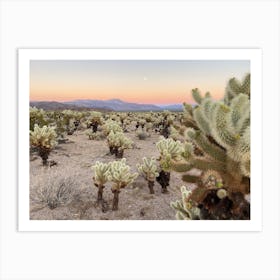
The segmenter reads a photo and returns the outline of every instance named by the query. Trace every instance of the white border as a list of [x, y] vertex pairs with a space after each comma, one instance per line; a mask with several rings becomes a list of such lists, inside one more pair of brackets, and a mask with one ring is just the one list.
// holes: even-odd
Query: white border
[[[261, 58], [262, 54], [260, 49], [18, 49], [18, 98], [19, 102], [18, 127], [18, 152], [19, 156], [18, 165], [19, 175], [18, 182], [18, 230], [21, 231], [262, 231], [262, 160], [260, 151], [262, 150], [262, 130], [261, 126], [262, 122], [262, 72]], [[63, 221], [59, 220], [41, 221], [29, 219], [29, 163], [29, 116], [29, 72], [30, 60], [114, 60], [112, 59], [125, 60], [135, 59], [170, 60], [250, 60], [251, 70], [251, 90], [254, 94], [251, 95], [251, 195], [251, 220], [245, 221], [141, 221], [103, 221], [95, 220], [85, 221], [67, 220]]]

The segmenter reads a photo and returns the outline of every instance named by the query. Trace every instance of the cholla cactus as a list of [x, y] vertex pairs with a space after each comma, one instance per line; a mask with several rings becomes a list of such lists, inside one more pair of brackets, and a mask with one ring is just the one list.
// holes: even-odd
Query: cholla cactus
[[123, 156], [124, 150], [132, 147], [132, 140], [125, 136], [124, 133], [120, 132], [113, 133], [115, 132], [111, 131], [108, 136], [107, 139], [108, 144], [110, 151], [111, 154], [115, 154], [116, 158], [122, 158]]
[[176, 214], [176, 218], [179, 220], [194, 220], [199, 219], [200, 213], [200, 209], [194, 205], [194, 203], [190, 198], [192, 192], [189, 190], [187, 190], [185, 186], [182, 186], [181, 189], [182, 201], [178, 200], [174, 202], [171, 202], [171, 207], [177, 211]]
[[211, 169], [219, 173], [228, 188], [245, 193], [249, 191], [249, 186], [244, 182], [243, 177], [250, 177], [250, 103], [246, 95], [240, 94], [232, 100], [230, 107], [210, 99], [205, 99], [198, 108], [194, 111], [194, 117], [200, 130], [187, 129], [186, 134], [186, 139], [202, 151], [204, 156], [198, 157], [191, 153], [187, 153], [189, 158], [185, 158], [190, 164], [204, 171]]
[[169, 185], [170, 177], [170, 173], [173, 162], [177, 162], [181, 159], [181, 155], [184, 151], [182, 143], [179, 141], [174, 141], [173, 139], [169, 139], [161, 138], [162, 139], [155, 144], [157, 148], [160, 153], [160, 157], [159, 159], [161, 170], [158, 177], [157, 178], [158, 183], [162, 186], [162, 193], [168, 193], [167, 188]]
[[[215, 101], [208, 97], [201, 99], [199, 104], [193, 111], [193, 118], [196, 122], [197, 128], [187, 128], [185, 135], [186, 141], [182, 155], [184, 161], [173, 164], [173, 170], [181, 172], [186, 172], [195, 167], [203, 172], [200, 176], [193, 176], [186, 174], [183, 177], [183, 181], [191, 183], [197, 183], [197, 188], [191, 193], [191, 199], [200, 205], [201, 213], [201, 218], [218, 219], [222, 219], [226, 218], [233, 219], [248, 219], [250, 214], [248, 210], [248, 204], [245, 200], [244, 195], [250, 192], [250, 108], [249, 91], [247, 94], [239, 93], [232, 97], [227, 105], [220, 101]], [[218, 192], [222, 187], [228, 195], [222, 199], [223, 191]], [[196, 149], [200, 151], [201, 155], [197, 155]], [[246, 84], [250, 84], [247, 80]]]
[[169, 137], [176, 141], [177, 140], [181, 139], [182, 138], [180, 134], [177, 129], [173, 126], [171, 126], [170, 129], [170, 135]]
[[153, 158], [149, 158], [143, 157], [142, 161], [144, 162], [141, 164], [137, 164], [137, 166], [138, 170], [143, 177], [148, 181], [148, 186], [151, 194], [154, 194], [154, 188], [153, 190], [155, 179], [159, 176], [158, 169], [156, 162], [157, 161]]
[[119, 124], [118, 122], [110, 120], [108, 120], [103, 124], [102, 129], [102, 130], [107, 137], [110, 133], [111, 132], [115, 133], [118, 132], [123, 132], [123, 130]]
[[105, 186], [105, 183], [108, 181], [110, 173], [110, 168], [109, 164], [104, 163], [97, 161], [92, 167], [92, 168], [94, 172], [94, 177], [93, 175], [94, 184], [98, 189], [98, 197], [97, 201], [99, 202], [103, 200], [103, 190]]
[[92, 129], [93, 134], [94, 133], [97, 132], [98, 128], [98, 127], [102, 122], [102, 113], [96, 111], [92, 111], [91, 113], [90, 111], [90, 115], [88, 121], [89, 121], [89, 125]]
[[30, 141], [31, 145], [37, 148], [39, 156], [42, 158], [43, 165], [47, 165], [47, 160], [51, 150], [57, 145], [56, 138], [57, 136], [54, 128], [46, 126], [44, 126], [41, 128], [36, 124], [35, 123], [34, 130], [35, 131], [30, 131]]
[[46, 124], [48, 123], [47, 121], [45, 111], [42, 109], [38, 109], [35, 107], [30, 107], [29, 112], [30, 122], [29, 124], [30, 130], [33, 130], [35, 125], [36, 124], [40, 126], [48, 125]]
[[113, 205], [112, 210], [118, 210], [119, 194], [122, 188], [123, 188], [132, 183], [137, 178], [138, 174], [136, 173], [131, 173], [130, 168], [131, 167], [126, 164], [126, 160], [125, 158], [119, 161], [110, 162], [109, 165], [110, 174], [108, 175], [108, 179], [113, 182], [112, 191], [114, 195], [113, 201]]
[[227, 85], [225, 94], [224, 99], [225, 104], [229, 105], [231, 102], [231, 100], [239, 94], [241, 93], [249, 96], [250, 98], [250, 74], [248, 74], [244, 77], [243, 81], [239, 81], [235, 78], [230, 79]]
[[172, 162], [174, 161], [178, 161], [181, 159], [181, 155], [184, 150], [183, 147], [182, 143], [179, 141], [175, 141], [172, 139], [166, 139], [161, 137], [159, 141], [155, 144], [160, 154], [160, 165], [162, 169], [166, 171], [170, 171], [171, 170]]

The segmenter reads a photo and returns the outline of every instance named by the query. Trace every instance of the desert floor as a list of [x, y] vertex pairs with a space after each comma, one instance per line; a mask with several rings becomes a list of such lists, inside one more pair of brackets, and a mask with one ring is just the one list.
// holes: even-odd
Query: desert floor
[[[47, 185], [51, 185], [55, 184], [57, 180], [71, 179], [74, 185], [76, 191], [71, 200], [64, 204], [51, 209], [45, 204], [36, 202], [32, 199], [30, 199], [30, 219], [41, 220], [75, 220], [79, 219], [88, 220], [171, 220], [175, 219], [175, 211], [170, 206], [170, 202], [181, 199], [180, 186], [185, 185], [191, 188], [194, 186], [183, 183], [180, 173], [172, 172], [168, 194], [162, 194], [160, 185], [156, 182], [154, 188], [156, 194], [149, 194], [149, 190], [146, 182], [143, 177], [139, 176], [133, 184], [121, 190], [119, 198], [119, 211], [111, 211], [113, 197], [110, 184], [106, 184], [103, 195], [105, 202], [101, 205], [97, 203], [97, 189], [93, 183], [93, 173], [91, 166], [97, 161], [108, 162], [116, 159], [113, 155], [108, 154], [108, 147], [105, 140], [98, 141], [94, 140], [89, 140], [84, 131], [77, 131], [72, 135], [66, 137], [69, 139], [66, 144], [59, 144], [50, 154], [49, 160], [54, 160], [58, 164], [51, 167], [43, 167], [41, 160], [36, 153], [31, 153], [30, 158], [30, 197], [36, 197], [37, 190]], [[131, 167], [131, 171], [137, 172], [136, 164], [141, 162], [143, 156], [159, 158], [159, 154], [155, 145], [159, 138], [159, 135], [154, 133], [150, 137], [145, 140], [139, 140], [136, 136], [135, 132], [130, 132], [125, 134], [132, 139], [135, 144], [133, 149], [125, 150], [124, 156]]]

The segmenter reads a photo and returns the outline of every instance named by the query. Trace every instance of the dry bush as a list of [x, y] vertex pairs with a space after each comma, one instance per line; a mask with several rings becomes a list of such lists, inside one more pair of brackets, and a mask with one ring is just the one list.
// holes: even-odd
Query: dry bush
[[31, 188], [30, 197], [31, 201], [35, 203], [40, 205], [49, 207], [50, 209], [54, 209], [60, 206], [66, 205], [73, 201], [74, 197], [78, 194], [78, 184], [75, 178], [78, 178], [74, 174], [70, 177], [66, 177], [64, 174], [72, 174], [68, 172], [59, 173], [53, 170], [46, 170], [46, 173], [38, 178], [33, 184]]

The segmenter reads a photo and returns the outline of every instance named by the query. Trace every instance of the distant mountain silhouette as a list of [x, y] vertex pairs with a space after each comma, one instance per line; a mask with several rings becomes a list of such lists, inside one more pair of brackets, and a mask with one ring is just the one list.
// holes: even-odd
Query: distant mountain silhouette
[[154, 111], [161, 111], [165, 110], [174, 111], [182, 111], [182, 104], [159, 105], [149, 104], [145, 104], [131, 103], [123, 101], [119, 99], [101, 100], [97, 100], [84, 99], [80, 100], [76, 100], [64, 102], [48, 101], [30, 101], [30, 106], [44, 109], [45, 110], [63, 110], [67, 109], [78, 110], [89, 110], [106, 111], [129, 112], [133, 111], [137, 112]]
[[39, 109], [43, 109], [47, 111], [62, 110], [74, 110], [81, 111], [88, 110], [107, 111], [112, 111], [109, 109], [106, 110], [106, 108], [102, 109], [86, 107], [83, 107], [70, 104], [66, 104], [61, 102], [51, 101], [30, 101], [30, 105], [31, 107], [35, 107]]
[[64, 104], [73, 105], [81, 107], [94, 108], [105, 109], [109, 109], [113, 111], [125, 112], [128, 111], [158, 111], [167, 110], [178, 111], [182, 111], [182, 105], [180, 104], [164, 105], [144, 104], [132, 103], [123, 101], [119, 99], [101, 100], [96, 100], [85, 99], [81, 100], [76, 100], [65, 102], [64, 103]]

